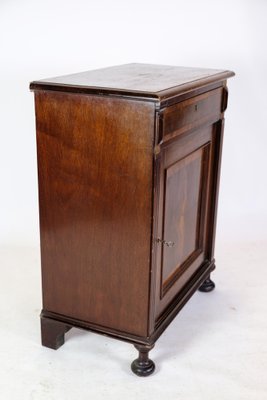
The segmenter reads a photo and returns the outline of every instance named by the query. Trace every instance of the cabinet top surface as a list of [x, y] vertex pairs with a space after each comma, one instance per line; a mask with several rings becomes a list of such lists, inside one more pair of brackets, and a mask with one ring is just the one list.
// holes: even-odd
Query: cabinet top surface
[[212, 83], [224, 80], [234, 75], [231, 71], [212, 69], [196, 68], [135, 63], [110, 67], [62, 76], [35, 81], [31, 83], [30, 88], [34, 90], [56, 90], [77, 92], [110, 94], [114, 93], [140, 97], [148, 97], [158, 99], [168, 94], [177, 94], [203, 86]]

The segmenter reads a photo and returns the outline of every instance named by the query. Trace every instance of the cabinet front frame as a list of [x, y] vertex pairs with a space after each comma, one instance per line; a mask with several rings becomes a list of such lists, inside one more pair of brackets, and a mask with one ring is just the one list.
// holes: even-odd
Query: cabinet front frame
[[[220, 168], [224, 122], [224, 114], [225, 108], [223, 100], [226, 86], [222, 92], [222, 107], [203, 124], [193, 128], [183, 133], [178, 132], [167, 141], [161, 140], [159, 144], [155, 146], [154, 169], [154, 193], [152, 242], [152, 264], [151, 273], [152, 273], [150, 294], [151, 298], [150, 306], [149, 319], [150, 334], [154, 332], [155, 336], [166, 325], [172, 320], [181, 307], [178, 310], [178, 301], [184, 289], [190, 286], [191, 282], [195, 281], [198, 274], [206, 268], [206, 271], [214, 269], [214, 262], [213, 258], [216, 222]], [[162, 290], [162, 267], [161, 263], [162, 257], [159, 244], [157, 240], [162, 230], [162, 222], [163, 218], [162, 209], [163, 200], [162, 179], [162, 167], [164, 164], [164, 148], [171, 145], [189, 135], [204, 129], [209, 129], [210, 126], [210, 138], [204, 143], [200, 143], [198, 147], [209, 145], [209, 163], [210, 165], [208, 177], [206, 206], [207, 212], [203, 237], [205, 244], [203, 244], [204, 250], [194, 261], [194, 272], [183, 280], [184, 274], [178, 274], [175, 282], [181, 282], [180, 288], [175, 288], [175, 284], [171, 285], [174, 291], [164, 303], [164, 290]], [[162, 138], [162, 115], [160, 111], [156, 117], [156, 137]], [[171, 293], [168, 287], [165, 293]], [[168, 323], [166, 321], [170, 319]]]

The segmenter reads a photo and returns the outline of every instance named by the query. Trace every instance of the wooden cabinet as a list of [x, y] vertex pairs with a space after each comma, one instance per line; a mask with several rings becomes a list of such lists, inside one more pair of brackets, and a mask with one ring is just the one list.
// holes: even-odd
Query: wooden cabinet
[[155, 367], [148, 355], [157, 339], [196, 290], [209, 291], [215, 287], [209, 276], [214, 267], [214, 239], [224, 115], [227, 103], [226, 79], [234, 75], [229, 71], [200, 69], [140, 64], [129, 64], [78, 74], [32, 82], [30, 86], [35, 95], [39, 188], [43, 305], [41, 319], [42, 345], [55, 349], [64, 343], [64, 334], [73, 326], [104, 334], [133, 343], [139, 351], [139, 357], [132, 364], [132, 369], [137, 375], [146, 376], [152, 373]]

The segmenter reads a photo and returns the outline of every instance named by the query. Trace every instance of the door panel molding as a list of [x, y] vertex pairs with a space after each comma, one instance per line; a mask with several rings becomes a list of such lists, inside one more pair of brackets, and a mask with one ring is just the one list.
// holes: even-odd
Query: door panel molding
[[[164, 177], [164, 188], [162, 236], [166, 241], [177, 240], [173, 247], [168, 247], [162, 243], [161, 258], [161, 290], [160, 297], [162, 298], [174, 283], [203, 251], [203, 235], [205, 216], [205, 202], [207, 195], [207, 190], [208, 172], [210, 148], [210, 142], [208, 142], [170, 165], [166, 165], [163, 171]], [[168, 203], [168, 197], [173, 198], [173, 196], [168, 194], [171, 190], [170, 185], [175, 186], [172, 190], [177, 191], [177, 203], [172, 202]], [[187, 182], [191, 182], [194, 188], [187, 187]], [[192, 164], [195, 169], [191, 169], [191, 176], [189, 176]], [[167, 181], [173, 181], [172, 184], [169, 182], [169, 190]], [[167, 227], [172, 225], [173, 230]], [[191, 193], [191, 199], [187, 198]], [[194, 193], [195, 198], [192, 199]], [[191, 227], [191, 232], [188, 231]]]
[[[159, 189], [155, 200], [157, 205], [157, 228], [154, 235], [155, 240], [154, 247], [154, 259], [156, 271], [156, 278], [155, 321], [172, 301], [177, 293], [188, 281], [207, 258], [207, 221], [209, 217], [209, 206], [211, 183], [214, 146], [214, 141], [216, 141], [217, 123], [215, 123], [186, 133], [177, 138], [170, 146], [163, 144], [156, 159], [157, 171], [157, 180]], [[172, 205], [173, 209], [168, 216], [166, 193], [170, 190], [170, 197], [177, 197], [178, 203], [187, 198], [187, 205], [188, 209], [184, 216], [188, 216], [187, 223], [192, 218], [186, 234], [189, 240], [184, 239], [184, 250], [180, 251], [180, 255], [171, 257], [168, 266], [166, 262], [166, 255], [172, 251], [175, 246], [168, 248], [157, 239], [177, 242], [177, 235], [175, 239], [169, 235], [166, 223], [173, 225], [169, 232], [175, 232], [182, 210], [176, 205]], [[184, 195], [180, 195], [186, 188], [186, 182], [191, 182]], [[170, 216], [174, 211], [174, 221]], [[192, 187], [192, 180], [194, 183], [195, 188]]]

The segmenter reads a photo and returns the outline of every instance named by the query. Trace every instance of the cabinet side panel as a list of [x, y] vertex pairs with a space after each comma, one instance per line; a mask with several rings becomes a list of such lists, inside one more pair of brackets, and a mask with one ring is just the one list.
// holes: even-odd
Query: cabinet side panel
[[152, 161], [154, 126], [154, 104], [145, 102], [97, 96], [77, 95], [62, 93], [38, 91], [35, 94], [37, 133], [42, 273], [43, 295], [43, 306], [46, 310], [121, 331], [142, 336], [147, 335], [150, 253], [152, 188]]

